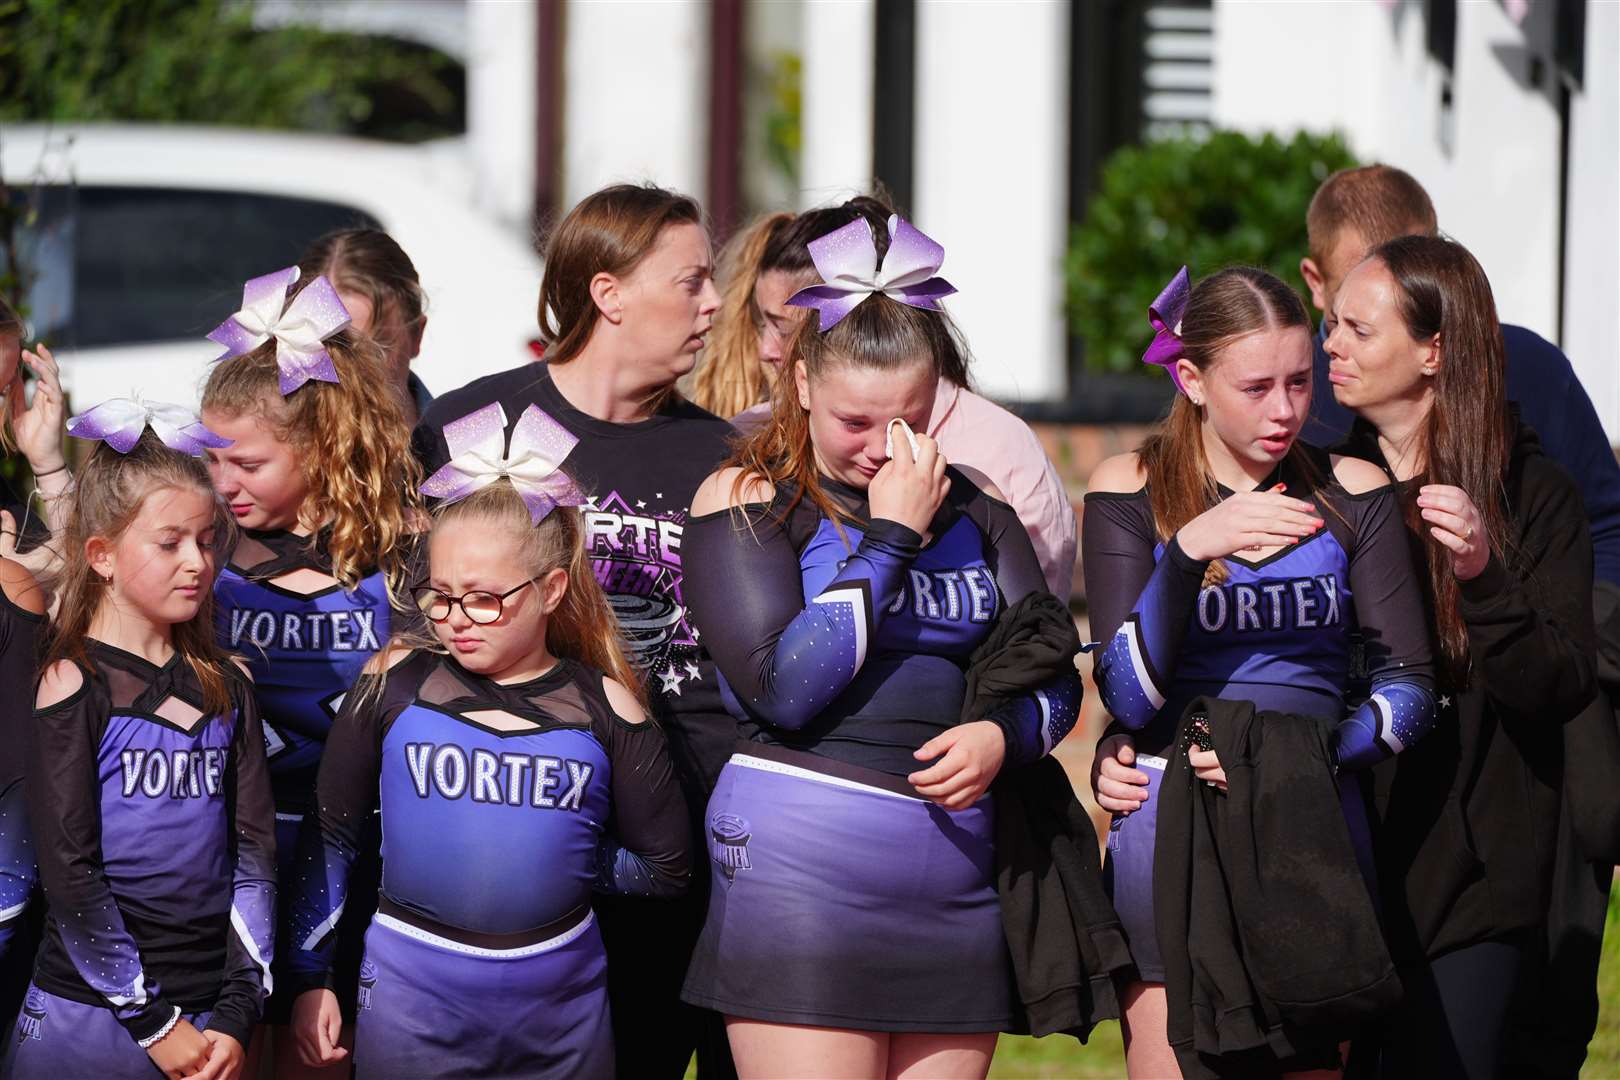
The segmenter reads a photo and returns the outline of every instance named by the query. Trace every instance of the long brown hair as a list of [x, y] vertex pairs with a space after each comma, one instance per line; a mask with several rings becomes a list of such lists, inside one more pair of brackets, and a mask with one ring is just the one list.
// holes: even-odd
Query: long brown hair
[[397, 344], [378, 335], [389, 314], [397, 314], [407, 334], [411, 334], [424, 318], [425, 298], [417, 271], [409, 257], [388, 233], [372, 228], [351, 228], [329, 232], [312, 243], [299, 260], [302, 283], [323, 275], [339, 290], [365, 296], [371, 302], [373, 315], [370, 334], [387, 351]]
[[[1297, 327], [1309, 330], [1309, 318], [1298, 294], [1273, 274], [1255, 267], [1239, 266], [1223, 269], [1199, 281], [1192, 289], [1180, 325], [1184, 357], [1202, 372], [1209, 372], [1227, 345], [1262, 330]], [[1184, 525], [1219, 501], [1218, 488], [1206, 457], [1202, 438], [1203, 406], [1194, 406], [1185, 394], [1177, 393], [1165, 420], [1146, 439], [1137, 453], [1146, 476], [1157, 536], [1165, 542]], [[1314, 484], [1320, 479], [1298, 440], [1289, 449], [1288, 462]], [[1225, 580], [1224, 563], [1211, 563], [1206, 582]]]
[[[232, 523], [214, 492], [205, 465], [199, 460], [169, 448], [148, 429], [126, 455], [103, 443], [96, 446], [79, 470], [65, 534], [64, 558], [50, 584], [60, 604], [48, 638], [44, 667], [66, 658], [93, 668], [86, 646], [90, 626], [106, 595], [106, 583], [91, 569], [86, 554], [87, 542], [96, 537], [115, 544], [136, 518], [145, 500], [157, 491], [191, 489], [205, 494], [214, 508], [215, 551], [228, 551]], [[191, 620], [171, 626], [172, 646], [197, 677], [203, 693], [204, 712], [219, 713], [230, 707], [227, 675], [229, 660], [216, 641], [211, 580], [202, 591], [201, 607]]]
[[784, 372], [773, 387], [771, 419], [741, 443], [727, 464], [742, 466], [736, 482], [736, 493], [752, 478], [761, 478], [774, 487], [786, 483], [794, 493], [782, 512], [787, 513], [806, 497], [826, 516], [835, 521], [850, 521], [850, 515], [827, 496], [816, 465], [807, 409], [801, 404], [792, 372], [801, 362], [812, 384], [834, 365], [847, 364], [879, 371], [902, 370], [923, 357], [938, 377], [948, 368], [962, 366], [959, 337], [946, 313], [912, 308], [879, 293], [869, 296], [825, 334], [819, 330], [819, 316], [803, 318], [790, 340], [783, 359]]
[[759, 355], [759, 338], [762, 316], [753, 296], [760, 277], [769, 269], [764, 264], [765, 250], [795, 221], [792, 213], [774, 213], [761, 218], [734, 236], [720, 256], [721, 300], [700, 363], [692, 379], [691, 399], [703, 408], [722, 417], [731, 417], [770, 396], [770, 383]]
[[576, 508], [556, 507], [537, 525], [532, 525], [528, 507], [504, 477], [457, 502], [441, 505], [434, 513], [434, 532], [452, 524], [470, 523], [505, 533], [517, 547], [519, 557], [532, 580], [538, 580], [560, 566], [567, 572], [568, 584], [562, 600], [547, 620], [546, 644], [555, 656], [574, 659], [597, 669], [623, 684], [645, 705], [645, 694], [641, 681], [625, 655], [621, 628], [596, 578], [588, 555], [584, 518]]
[[404, 582], [407, 536], [413, 532], [420, 506], [421, 467], [410, 452], [408, 427], [398, 398], [385, 376], [381, 347], [369, 338], [346, 328], [323, 342], [340, 379], [336, 384], [312, 379], [285, 397], [281, 396], [274, 338], [245, 355], [214, 365], [204, 389], [202, 407], [235, 416], [254, 415], [264, 418], [281, 440], [295, 447], [309, 492], [299, 510], [300, 524], [312, 530], [329, 528], [327, 543], [335, 578], [351, 589], [374, 567], [383, 571], [388, 592], [397, 599]]
[[[1381, 262], [1393, 278], [1399, 293], [1398, 309], [1410, 338], [1419, 343], [1438, 337], [1442, 362], [1433, 378], [1433, 402], [1416, 436], [1423, 483], [1455, 486], [1466, 492], [1481, 514], [1490, 547], [1500, 561], [1508, 562], [1512, 546], [1504, 480], [1513, 441], [1505, 390], [1505, 345], [1488, 278], [1477, 260], [1461, 245], [1446, 238], [1412, 235], [1391, 240], [1375, 248], [1368, 258]], [[1433, 537], [1416, 504], [1419, 483], [1404, 484], [1403, 513], [1407, 524], [1424, 542], [1438, 642], [1447, 669], [1459, 686], [1466, 685], [1469, 662], [1467, 628], [1459, 609], [1459, 592], [1448, 549]]]
[[[780, 213], [768, 216], [734, 238], [721, 258], [722, 281], [721, 304], [699, 368], [693, 379], [693, 401], [720, 416], [731, 416], [771, 396], [771, 381], [759, 354], [759, 334], [764, 317], [753, 296], [760, 277], [772, 271], [814, 280], [815, 268], [808, 244], [860, 218], [869, 224], [879, 261], [886, 255], [889, 242], [887, 222], [896, 211], [880, 196], [859, 195], [835, 206], [816, 208], [794, 215]], [[968, 350], [955, 331], [955, 347], [941, 358], [940, 378], [957, 386], [969, 387]]]
[[620, 277], [627, 275], [650, 253], [667, 226], [683, 224], [703, 225], [701, 209], [690, 197], [652, 185], [619, 184], [606, 187], [584, 198], [558, 224], [548, 240], [537, 320], [546, 344], [545, 360], [549, 364], [564, 364], [577, 357], [591, 337], [600, 314], [590, 292], [591, 279], [601, 272]]

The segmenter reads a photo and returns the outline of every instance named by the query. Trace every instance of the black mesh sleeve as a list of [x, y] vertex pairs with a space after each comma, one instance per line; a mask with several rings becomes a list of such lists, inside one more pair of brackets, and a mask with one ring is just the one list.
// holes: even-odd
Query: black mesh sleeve
[[96, 750], [109, 717], [107, 702], [93, 690], [89, 676], [80, 669], [85, 684], [69, 698], [34, 712], [27, 750], [26, 794], [41, 878], [53, 920], [58, 924], [69, 960], [83, 982], [100, 995], [130, 1036], [138, 1041], [153, 1037], [179, 1013], [144, 967], [140, 952], [105, 877], [101, 844], [101, 804]]
[[270, 963], [277, 906], [273, 800], [266, 757], [266, 742], [250, 685], [240, 679], [232, 689], [238, 717], [226, 786], [232, 833], [233, 893], [226, 950], [225, 978], [206, 1027], [234, 1037], [245, 1049], [271, 989]]
[[[328, 734], [317, 780], [317, 813], [300, 829], [289, 928], [293, 938], [282, 951], [290, 957], [288, 983], [293, 997], [310, 989], [328, 988], [340, 918], [347, 898], [349, 873], [364, 844], [364, 825], [377, 805], [381, 764], [383, 718], [388, 705], [378, 675], [363, 675], [347, 697]], [[390, 679], [401, 674], [398, 668], [388, 674]]]
[[612, 819], [599, 851], [597, 888], [607, 892], [646, 897], [670, 897], [685, 892], [690, 881], [692, 836], [686, 803], [673, 766], [664, 732], [651, 720], [633, 724], [613, 716], [597, 722], [612, 762]]

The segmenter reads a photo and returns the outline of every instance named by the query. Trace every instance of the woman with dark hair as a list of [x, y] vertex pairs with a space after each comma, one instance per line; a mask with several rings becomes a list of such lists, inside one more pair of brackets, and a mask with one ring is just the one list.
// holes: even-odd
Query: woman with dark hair
[[[1383, 1074], [1491, 1077], [1501, 1072], [1501, 1032], [1517, 975], [1544, 928], [1562, 780], [1562, 729], [1596, 694], [1591, 609], [1592, 553], [1582, 500], [1572, 480], [1542, 452], [1534, 433], [1519, 422], [1504, 399], [1504, 344], [1488, 280], [1470, 252], [1451, 240], [1411, 235], [1383, 243], [1347, 276], [1335, 299], [1336, 328], [1326, 343], [1335, 398], [1359, 416], [1343, 449], [1380, 466], [1395, 478], [1407, 546], [1418, 569], [1437, 668], [1438, 719], [1430, 737], [1374, 772], [1380, 823], [1376, 852], [1385, 926], [1407, 996], [1382, 1039]], [[1118, 814], [1144, 807], [1147, 776], [1129, 768], [1132, 753], [1104, 744], [1093, 777], [1100, 804]]]
[[935, 276], [943, 251], [904, 221], [890, 218], [882, 271], [869, 221], [858, 219], [809, 245], [823, 279], [793, 299], [819, 308], [791, 337], [771, 416], [697, 492], [686, 553], [689, 594], [748, 742], [730, 757], [708, 806], [707, 842], [716, 867], [708, 916], [686, 984], [686, 1000], [723, 1012], [739, 1071], [746, 1075], [984, 1076], [999, 1033], [1012, 1022], [1011, 969], [994, 882], [995, 810], [985, 790], [1002, 768], [1037, 760], [1058, 743], [1076, 720], [1081, 686], [1073, 667], [980, 720], [961, 724], [966, 688], [963, 668], [1001, 614], [1045, 587], [1028, 538], [992, 483], [977, 474], [951, 468], [924, 427], [948, 365], [961, 355], [935, 299], [953, 289]]
[[[1102, 462], [1090, 479], [1082, 537], [1091, 633], [1105, 645], [1096, 655], [1095, 680], [1116, 727], [1134, 734], [1105, 739], [1098, 756], [1107, 757], [1115, 740], [1135, 738], [1132, 756], [1142, 788], [1115, 811], [1104, 875], [1129, 938], [1138, 978], [1123, 993], [1127, 1066], [1132, 1076], [1176, 1075], [1180, 1068], [1168, 1036], [1167, 962], [1172, 944], [1159, 939], [1155, 873], [1158, 799], [1187, 705], [1200, 695], [1251, 702], [1257, 707], [1320, 720], [1327, 727], [1348, 835], [1369, 891], [1375, 888], [1368, 814], [1360, 789], [1362, 771], [1420, 738], [1432, 719], [1430, 656], [1419, 597], [1392, 487], [1380, 471], [1359, 460], [1324, 453], [1297, 441], [1309, 408], [1312, 354], [1308, 319], [1298, 295], [1265, 270], [1234, 266], [1190, 286], [1184, 269], [1153, 305], [1158, 334], [1145, 359], [1167, 366], [1179, 390], [1168, 417], [1138, 451]], [[1338, 1043], [1350, 1032], [1318, 1032], [1280, 1061], [1264, 1046], [1239, 1069], [1271, 1072], [1339, 1068]], [[1359, 709], [1346, 710], [1357, 632], [1366, 644], [1363, 663], [1374, 693]], [[1187, 756], [1198, 778], [1222, 787], [1227, 777], [1215, 751], [1194, 749]]]
[[[691, 370], [718, 308], [709, 238], [695, 200], [654, 186], [614, 185], [586, 197], [557, 224], [548, 241], [538, 316], [546, 346], [545, 360], [484, 377], [434, 400], [416, 431], [412, 447], [430, 475], [450, 460], [442, 426], [491, 404], [502, 405], [508, 436], [529, 405], [537, 405], [579, 440], [566, 465], [590, 497], [583, 510], [592, 568], [624, 632], [628, 656], [647, 687], [653, 717], [665, 730], [688, 807], [698, 814], [735, 739], [735, 724], [725, 711], [706, 643], [709, 630], [694, 623], [683, 587], [684, 534], [694, 491], [727, 454], [730, 425], [679, 396], [675, 381]], [[719, 1018], [681, 1003], [678, 997], [708, 891], [700, 877], [685, 900], [598, 897], [597, 910], [605, 943], [618, 1068], [625, 1077], [680, 1077], [697, 1047], [702, 1075], [725, 1075], [731, 1067]]]
[[408, 422], [414, 424], [434, 398], [410, 367], [419, 353], [427, 323], [425, 296], [413, 261], [389, 234], [373, 228], [351, 228], [326, 233], [308, 247], [299, 261], [302, 282], [323, 276], [332, 282], [351, 317], [353, 328], [372, 337], [385, 353], [387, 372], [398, 388]]
[[1409, 545], [1428, 587], [1425, 597], [1438, 665], [1441, 720], [1433, 737], [1381, 772], [1378, 788], [1383, 815], [1378, 860], [1387, 927], [1408, 996], [1383, 1045], [1384, 1075], [1496, 1076], [1504, 1016], [1518, 971], [1544, 927], [1562, 785], [1562, 729], [1596, 694], [1592, 613], [1592, 548], [1579, 490], [1504, 402], [1504, 341], [1487, 277], [1471, 253], [1451, 240], [1413, 235], [1386, 242], [1346, 278], [1335, 303], [1336, 329], [1326, 342], [1335, 398], [1358, 415], [1345, 449], [1386, 468], [1399, 483]]
[[[809, 248], [809, 242], [861, 218], [871, 226], [880, 259], [887, 251], [887, 222], [894, 211], [878, 198], [860, 195], [839, 205], [765, 217], [732, 241], [723, 257], [721, 305], [709, 343], [692, 383], [694, 400], [719, 415], [732, 416], [737, 429], [748, 432], [767, 421], [786, 343], [802, 320], [804, 311], [787, 303], [797, 291], [818, 281]], [[1049, 591], [1067, 601], [1072, 589], [1076, 547], [1076, 519], [1067, 491], [1037, 437], [1019, 417], [970, 389], [969, 353], [952, 326], [950, 348], [941, 359], [941, 384], [925, 429], [951, 461], [977, 469], [994, 482], [1014, 508], [1035, 549]]]

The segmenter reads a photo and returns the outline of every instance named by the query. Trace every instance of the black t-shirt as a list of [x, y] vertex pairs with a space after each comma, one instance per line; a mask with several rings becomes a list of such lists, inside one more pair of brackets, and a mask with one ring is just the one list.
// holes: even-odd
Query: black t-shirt
[[583, 511], [594, 570], [624, 630], [629, 658], [645, 680], [655, 716], [667, 729], [680, 778], [690, 800], [701, 806], [738, 738], [735, 723], [723, 706], [713, 665], [683, 593], [683, 536], [696, 488], [727, 458], [734, 430], [729, 423], [677, 396], [649, 419], [631, 423], [604, 422], [573, 407], [555, 387], [545, 363], [532, 363], [488, 376], [435, 399], [413, 434], [413, 451], [429, 476], [450, 459], [442, 432], [445, 425], [493, 402], [504, 406], [508, 437], [527, 406], [538, 405], [581, 440], [563, 465], [588, 494]]

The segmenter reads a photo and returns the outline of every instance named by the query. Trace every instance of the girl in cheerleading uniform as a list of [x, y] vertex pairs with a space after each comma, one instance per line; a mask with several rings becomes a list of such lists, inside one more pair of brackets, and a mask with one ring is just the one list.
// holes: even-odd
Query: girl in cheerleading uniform
[[19, 946], [19, 931], [36, 878], [32, 838], [27, 822], [24, 782], [26, 767], [25, 747], [31, 701], [23, 691], [36, 683], [39, 643], [45, 628], [44, 594], [25, 567], [9, 559], [0, 559], [0, 686], [12, 688], [0, 720], [0, 960], [8, 977], [31, 960], [31, 955], [10, 955]]
[[[349, 328], [347, 312], [327, 279], [316, 277], [285, 303], [300, 271], [291, 268], [246, 283], [243, 309], [210, 335], [229, 350], [211, 372], [203, 393], [203, 421], [233, 443], [209, 450], [209, 473], [242, 531], [215, 584], [218, 642], [248, 662], [266, 734], [276, 809], [283, 926], [300, 823], [314, 807], [316, 776], [328, 732], [344, 695], [396, 627], [395, 597], [404, 602], [409, 564], [417, 547], [412, 518], [419, 470], [411, 457], [400, 398], [382, 377], [382, 350]], [[351, 1019], [359, 967], [358, 937], [369, 914], [363, 902], [353, 905], [354, 949], [338, 959], [342, 1000]], [[356, 873], [373, 884], [356, 889], [359, 896], [375, 894], [377, 838], [373, 835]], [[289, 1038], [276, 1041], [277, 1071], [283, 1078], [303, 1073]], [[290, 1020], [291, 995], [277, 994], [270, 1002], [266, 1019], [282, 1026]], [[280, 974], [291, 939], [284, 932], [276, 972]]]
[[[1154, 925], [1153, 870], [1158, 785], [1188, 702], [1202, 694], [1250, 701], [1263, 708], [1313, 716], [1338, 724], [1331, 741], [1340, 771], [1341, 804], [1368, 888], [1374, 887], [1370, 834], [1359, 772], [1418, 740], [1433, 722], [1432, 668], [1420, 591], [1406, 548], [1399, 507], [1383, 473], [1361, 461], [1326, 454], [1295, 441], [1309, 408], [1312, 353], [1307, 315], [1296, 293], [1266, 271], [1231, 267], [1191, 287], [1183, 268], [1150, 311], [1158, 333], [1145, 359], [1168, 367], [1180, 392], [1164, 425], [1135, 453], [1106, 460], [1091, 477], [1083, 525], [1083, 555], [1093, 636], [1104, 642], [1094, 668], [1097, 686], [1117, 726], [1135, 733], [1134, 764], [1148, 782], [1112, 822], [1105, 870], [1140, 976], [1125, 995], [1127, 1065], [1133, 1076], [1175, 1074], [1178, 1066], [1167, 1042], [1163, 961]], [[1220, 786], [1226, 779], [1214, 752], [1193, 749], [1190, 760], [1198, 777]], [[1353, 711], [1344, 707], [1354, 672], [1370, 679], [1370, 696]], [[1338, 1067], [1337, 1061], [1294, 1061], [1279, 1068]]]
[[[567, 465], [591, 499], [584, 508], [592, 570], [620, 624], [630, 661], [646, 685], [652, 717], [665, 729], [697, 837], [702, 809], [737, 736], [699, 627], [684, 596], [684, 535], [694, 491], [730, 452], [731, 425], [682, 398], [676, 381], [691, 371], [717, 307], [709, 239], [698, 204], [684, 195], [648, 185], [613, 184], [589, 195], [566, 214], [548, 237], [538, 308], [545, 349], [544, 363], [529, 363], [478, 379], [435, 400], [415, 432], [414, 445], [428, 473], [442, 467], [451, 457], [442, 433], [452, 421], [497, 402], [512, 426], [535, 404], [580, 440]], [[682, 1080], [695, 1051], [703, 1080], [724, 1080], [733, 1074], [723, 1024], [717, 1015], [681, 1003], [680, 992], [703, 916], [708, 884], [701, 875], [687, 894], [675, 900], [603, 894], [594, 905], [608, 950], [617, 1065], [625, 1075], [652, 1080]]]
[[319, 773], [317, 829], [305, 830], [292, 930], [299, 1004], [295, 1029], [301, 1054], [313, 1066], [342, 1060], [329, 957], [352, 889], [349, 876], [367, 820], [379, 805], [384, 835], [382, 898], [366, 938], [354, 1059], [360, 1077], [609, 1077], [615, 1070], [604, 953], [591, 908], [592, 888], [649, 897], [675, 895], [687, 887], [690, 840], [686, 811], [661, 729], [647, 721], [638, 685], [620, 649], [617, 624], [590, 569], [578, 489], [556, 468], [577, 440], [536, 406], [524, 412], [504, 453], [505, 416], [497, 403], [447, 426], [451, 460], [424, 485], [424, 492], [442, 500], [431, 537], [429, 575], [413, 592], [437, 639], [428, 647], [398, 646], [372, 662], [333, 726]]
[[[700, 405], [730, 419], [740, 432], [750, 433], [770, 418], [773, 389], [781, 374], [785, 346], [805, 313], [788, 303], [797, 291], [818, 281], [808, 243], [862, 217], [871, 224], [880, 258], [886, 245], [885, 225], [894, 211], [877, 198], [858, 195], [836, 206], [816, 208], [798, 214], [774, 213], [737, 232], [722, 255], [722, 300], [702, 362], [692, 378], [693, 399]], [[1072, 589], [1076, 548], [1076, 517], [1060, 477], [1034, 433], [1015, 415], [972, 390], [966, 350], [960, 350], [944, 369], [926, 430], [952, 462], [983, 472], [1004, 494], [1028, 531], [1050, 591], [1066, 601]]]
[[240, 1076], [247, 1041], [269, 991], [275, 892], [273, 812], [264, 741], [249, 682], [213, 640], [211, 616], [214, 546], [229, 528], [202, 464], [189, 455], [224, 442], [178, 407], [114, 400], [69, 421], [70, 433], [103, 440], [82, 467], [66, 535], [68, 557], [56, 590], [61, 603], [50, 639], [27, 748], [27, 798], [48, 910], [45, 937], [9, 1056], [7, 1075], [18, 1078], [200, 1076], [213, 1080]]
[[949, 467], [924, 429], [943, 368], [961, 362], [949, 323], [934, 301], [955, 290], [936, 276], [943, 249], [896, 216], [881, 271], [869, 222], [857, 220], [809, 245], [824, 282], [794, 297], [820, 314], [802, 324], [788, 348], [789, 393], [778, 394], [772, 419], [699, 489], [685, 549], [687, 590], [748, 741], [729, 759], [709, 804], [706, 825], [714, 869], [710, 908], [685, 987], [686, 1000], [723, 1012], [740, 1074], [787, 1076], [811, 1061], [830, 1075], [981, 1076], [1012, 1013], [1010, 968], [993, 877], [995, 813], [984, 791], [1002, 767], [1036, 759], [1058, 743], [1077, 717], [1081, 683], [1073, 672], [980, 721], [961, 725], [967, 659], [1006, 607], [1045, 587], [1028, 536], [993, 488]]

